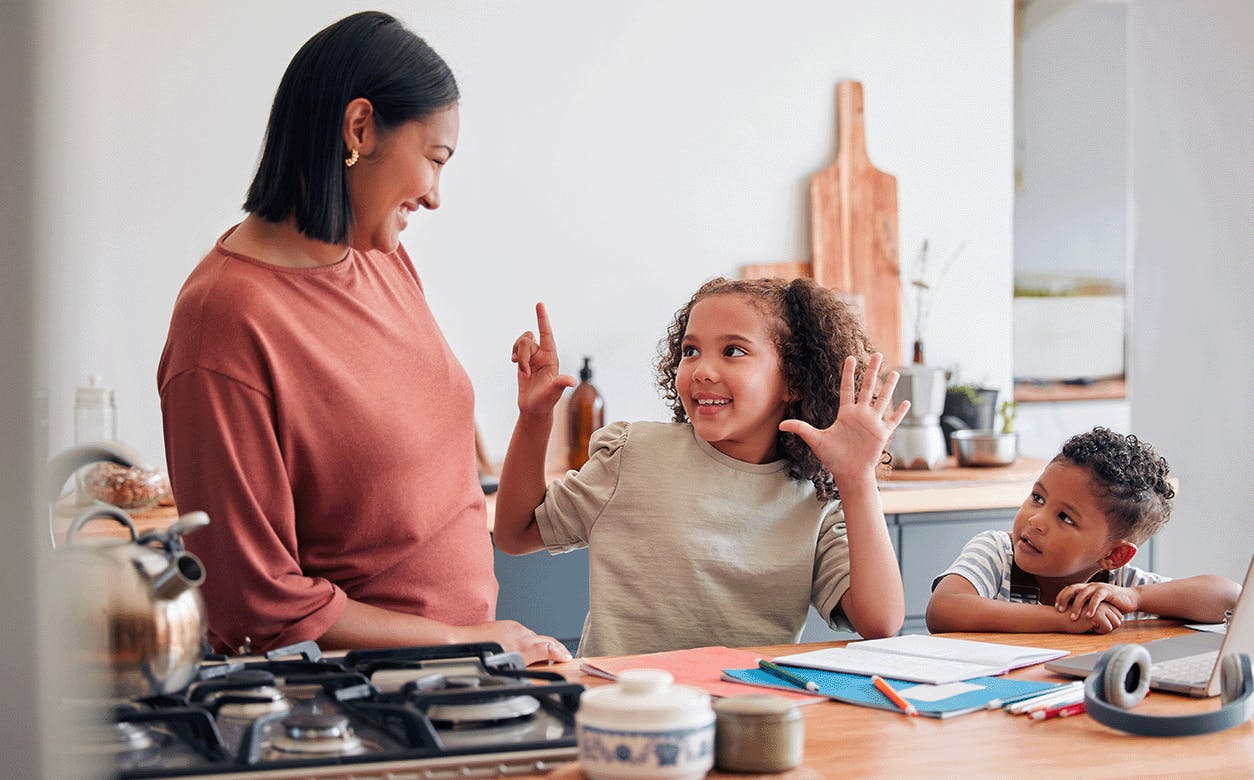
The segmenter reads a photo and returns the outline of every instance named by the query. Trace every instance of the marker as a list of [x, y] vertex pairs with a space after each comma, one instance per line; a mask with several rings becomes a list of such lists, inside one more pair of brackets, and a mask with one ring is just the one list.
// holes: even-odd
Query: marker
[[872, 675], [872, 681], [875, 687], [882, 693], [907, 716], [917, 716], [917, 710], [914, 705], [906, 700], [882, 678], [877, 675]]
[[817, 682], [805, 678], [793, 672], [766, 660], [759, 660], [759, 668], [777, 677], [804, 689], [808, 691], [815, 692], [819, 690], [819, 686]]
[[1073, 703], [1049, 708], [1032, 712], [1029, 717], [1033, 720], [1047, 720], [1056, 717], [1067, 717], [1086, 712], [1086, 705], [1084, 701], [1080, 701]]

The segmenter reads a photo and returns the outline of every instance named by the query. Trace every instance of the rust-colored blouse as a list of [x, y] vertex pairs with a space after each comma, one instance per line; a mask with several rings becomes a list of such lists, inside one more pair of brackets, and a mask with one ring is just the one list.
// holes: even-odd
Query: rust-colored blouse
[[337, 265], [306, 269], [279, 267], [229, 251], [221, 245], [229, 230], [190, 275], [178, 296], [158, 373], [168, 467], [179, 511], [205, 510], [212, 523], [186, 539], [187, 548], [203, 559], [210, 639], [217, 650], [236, 651], [248, 637], [255, 652], [321, 636], [338, 619], [347, 598], [458, 625], [493, 620], [497, 590], [482, 493], [474, 463], [473, 391], [466, 372], [451, 351], [429, 310], [418, 275], [403, 248], [389, 254], [353, 251]]

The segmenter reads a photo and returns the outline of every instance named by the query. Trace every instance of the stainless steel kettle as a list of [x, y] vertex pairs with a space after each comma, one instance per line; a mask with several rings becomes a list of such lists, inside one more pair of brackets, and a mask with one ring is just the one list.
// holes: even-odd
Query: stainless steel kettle
[[[102, 503], [90, 507], [72, 523], [54, 559], [64, 575], [76, 577], [79, 583], [73, 603], [65, 605], [88, 636], [103, 639], [80, 660], [100, 677], [98, 683], [118, 697], [130, 698], [176, 692], [184, 688], [196, 674], [202, 656], [206, 622], [204, 604], [198, 588], [205, 576], [202, 562], [184, 549], [182, 537], [210, 523], [204, 512], [191, 512], [180, 517], [167, 529], [138, 534], [130, 516], [120, 508]], [[64, 483], [81, 467], [100, 460], [131, 466], [139, 462], [131, 452], [110, 442], [74, 447], [59, 454], [49, 462], [47, 488], [50, 504], [55, 501]], [[87, 522], [107, 518], [127, 528], [130, 540], [76, 542], [74, 537]]]

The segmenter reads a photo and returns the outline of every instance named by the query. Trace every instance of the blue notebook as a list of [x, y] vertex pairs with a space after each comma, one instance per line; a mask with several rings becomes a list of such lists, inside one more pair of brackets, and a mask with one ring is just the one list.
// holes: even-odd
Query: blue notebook
[[[937, 718], [945, 718], [985, 709], [993, 702], [1007, 703], [1014, 700], [1043, 693], [1066, 684], [1010, 679], [1003, 677], [980, 677], [960, 682], [937, 685], [921, 685], [917, 683], [890, 679], [885, 680], [916, 707], [920, 715]], [[806, 669], [803, 676], [819, 685], [817, 693], [842, 702], [900, 712], [898, 708], [874, 686], [869, 676], [821, 670]], [[759, 668], [724, 670], [724, 679], [765, 687], [789, 690], [797, 693], [798, 689]]]

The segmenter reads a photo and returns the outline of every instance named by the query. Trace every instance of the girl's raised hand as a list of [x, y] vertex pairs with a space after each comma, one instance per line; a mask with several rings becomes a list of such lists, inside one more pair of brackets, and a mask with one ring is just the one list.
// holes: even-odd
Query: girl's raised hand
[[873, 353], [864, 374], [862, 386], [855, 395], [856, 358], [850, 355], [846, 360], [842, 372], [839, 407], [836, 420], [828, 429], [818, 429], [801, 420], [786, 420], [780, 423], [780, 430], [800, 436], [832, 473], [838, 487], [848, 477], [873, 476], [886, 444], [909, 409], [909, 401], [903, 401], [894, 411], [889, 408], [899, 376], [896, 371], [890, 372], [877, 394], [878, 374], [883, 360], [882, 353]]
[[517, 363], [518, 401], [520, 413], [533, 414], [551, 411], [561, 396], [565, 388], [575, 386], [576, 381], [572, 376], [560, 374], [558, 370], [559, 363], [551, 327], [543, 303], [536, 303], [537, 328], [539, 340], [529, 331], [523, 333], [514, 343], [510, 361]]

